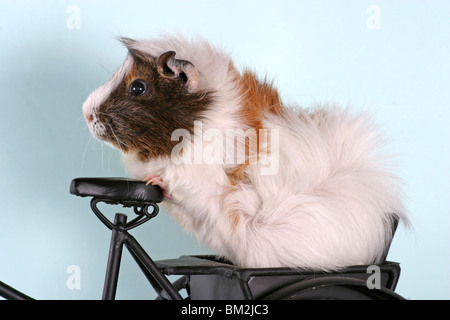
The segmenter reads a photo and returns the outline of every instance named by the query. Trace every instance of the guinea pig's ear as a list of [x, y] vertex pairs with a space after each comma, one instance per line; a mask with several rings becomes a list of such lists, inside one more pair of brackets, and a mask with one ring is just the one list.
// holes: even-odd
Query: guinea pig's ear
[[157, 63], [157, 68], [158, 72], [162, 77], [174, 79], [174, 78], [183, 77], [186, 82], [186, 87], [189, 92], [193, 92], [198, 86], [200, 79], [199, 73], [193, 64], [187, 60], [175, 59], [176, 52], [172, 51], [169, 51], [164, 53], [158, 58]]
[[138, 42], [135, 40], [130, 38], [124, 37], [120, 37], [119, 40], [120, 41], [123, 43], [128, 50], [131, 55], [135, 58], [137, 58], [141, 60], [146, 61], [149, 59], [148, 55], [141, 51], [135, 48], [135, 46], [134, 45]]

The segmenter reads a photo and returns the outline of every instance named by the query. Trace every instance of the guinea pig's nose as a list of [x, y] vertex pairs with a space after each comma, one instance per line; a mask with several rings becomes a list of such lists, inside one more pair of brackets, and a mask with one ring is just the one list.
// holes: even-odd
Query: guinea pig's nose
[[84, 112], [84, 116], [87, 122], [89, 123], [93, 121], [93, 117], [92, 113]]

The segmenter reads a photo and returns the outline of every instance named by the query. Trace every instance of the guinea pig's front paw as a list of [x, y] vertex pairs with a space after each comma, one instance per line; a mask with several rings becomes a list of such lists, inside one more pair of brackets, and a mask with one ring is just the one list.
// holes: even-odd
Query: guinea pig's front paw
[[167, 200], [172, 200], [172, 196], [171, 195], [168, 191], [168, 189], [165, 185], [161, 177], [160, 177], [156, 175], [149, 175], [143, 179], [146, 181], [146, 185], [158, 185], [162, 190], [164, 198], [169, 199]]

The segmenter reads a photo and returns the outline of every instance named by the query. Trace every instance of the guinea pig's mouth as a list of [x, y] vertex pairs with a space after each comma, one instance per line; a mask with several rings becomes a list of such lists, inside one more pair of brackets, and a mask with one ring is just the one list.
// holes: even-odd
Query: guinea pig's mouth
[[101, 141], [105, 142], [125, 152], [130, 149], [128, 145], [123, 138], [120, 138], [116, 131], [115, 126], [107, 121], [101, 121], [97, 118], [94, 117], [93, 121], [89, 123], [89, 128], [94, 137]]
[[99, 121], [96, 117], [92, 117], [90, 122], [88, 122], [88, 126], [91, 132], [94, 137], [100, 140], [105, 141], [107, 140], [106, 129], [105, 125]]
[[94, 116], [92, 119], [92, 121], [88, 122], [88, 126], [91, 133], [95, 138], [103, 142], [105, 142], [112, 145], [116, 147], [120, 147], [113, 138], [114, 134], [112, 130], [108, 128], [107, 127], [104, 123], [99, 120]]

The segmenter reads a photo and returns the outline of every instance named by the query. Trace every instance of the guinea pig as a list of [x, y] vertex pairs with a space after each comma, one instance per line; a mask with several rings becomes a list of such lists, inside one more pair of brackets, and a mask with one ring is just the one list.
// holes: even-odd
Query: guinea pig
[[125, 167], [132, 176], [160, 186], [164, 193], [163, 207], [186, 229], [194, 233], [199, 241], [238, 266], [249, 268], [285, 267], [327, 271], [337, 270], [347, 266], [379, 263], [390, 245], [393, 235], [393, 224], [400, 219], [408, 223], [400, 180], [392, 171], [390, 156], [383, 151], [384, 138], [368, 115], [330, 105], [319, 105], [306, 109], [283, 103], [273, 83], [259, 78], [250, 70], [238, 71], [228, 53], [200, 38], [187, 38], [178, 35], [146, 40], [119, 39], [129, 51], [124, 62], [107, 82], [92, 93], [83, 104], [83, 112], [89, 128], [95, 137], [121, 150]]

